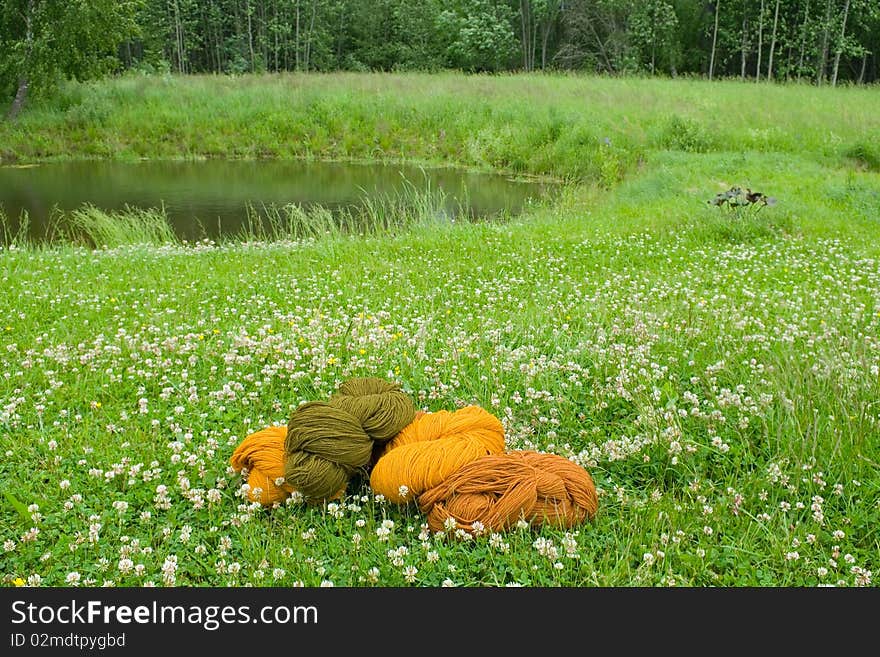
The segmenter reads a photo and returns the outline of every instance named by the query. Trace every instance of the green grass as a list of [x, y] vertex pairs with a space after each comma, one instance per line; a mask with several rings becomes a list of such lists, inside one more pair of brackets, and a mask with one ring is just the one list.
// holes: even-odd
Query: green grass
[[[541, 585], [548, 586], [756, 586], [875, 585], [880, 542], [880, 174], [845, 155], [846, 144], [871, 143], [878, 121], [859, 110], [876, 101], [876, 91], [681, 82], [526, 77], [330, 76], [196, 81], [124, 80], [94, 87], [129, 113], [147, 111], [129, 99], [173, 84], [183, 100], [200, 98], [211, 109], [263, 108], [262, 123], [284, 122], [283, 100], [317, 103], [367, 135], [387, 121], [390, 144], [418, 143], [421, 147], [393, 153], [474, 164], [460, 134], [450, 153], [429, 153], [433, 140], [413, 138], [412, 124], [434, 125], [446, 107], [447, 136], [461, 129], [506, 131], [506, 149], [528, 141], [536, 128], [528, 119], [553, 110], [597, 136], [625, 115], [611, 144], [627, 140], [621, 163], [640, 153], [613, 186], [599, 176], [566, 187], [555, 201], [514, 219], [474, 224], [419, 220], [389, 225], [403, 210], [379, 202], [363, 231], [295, 232], [282, 212], [266, 234], [255, 229], [212, 242], [182, 245], [129, 217], [127, 238], [115, 239], [106, 217], [84, 210], [108, 246], [14, 244], [0, 252], [0, 403], [2, 580], [62, 585], [77, 572], [80, 585], [262, 585], [441, 586]], [[229, 455], [247, 432], [284, 421], [301, 400], [324, 399], [347, 377], [365, 375], [399, 380], [421, 408], [438, 411], [476, 402], [503, 419], [510, 449], [538, 449], [568, 456], [590, 470], [601, 492], [596, 520], [570, 529], [516, 530], [466, 541], [423, 533], [424, 517], [414, 505], [399, 507], [376, 499], [366, 487], [352, 486], [342, 506], [254, 509], [239, 494], [240, 477], [227, 469]], [[24, 115], [48, 150], [28, 156], [59, 156], [67, 133], [59, 100]], [[777, 197], [777, 205], [737, 217], [706, 202], [736, 184]], [[101, 149], [114, 133], [122, 155], [132, 154], [123, 119], [110, 111], [103, 120], [78, 127], [91, 135], [67, 155]], [[527, 151], [523, 172], [576, 174], [576, 149], [554, 169]], [[702, 128], [662, 139], [670, 111], [689, 117]], [[189, 129], [173, 105], [150, 110], [181, 133]], [[519, 106], [526, 118], [496, 123], [479, 115], [487, 107], [510, 119]], [[761, 115], [765, 143], [739, 130]], [[371, 101], [355, 103], [355, 89], [373, 89]], [[215, 155], [238, 155], [231, 137]], [[375, 531], [385, 522], [394, 524], [386, 541]], [[720, 125], [732, 141], [717, 142]]]
[[32, 106], [16, 124], [0, 123], [0, 159], [10, 162], [30, 162], [48, 159], [92, 157], [129, 159], [231, 157], [258, 158], [293, 157], [450, 162], [478, 168], [573, 179], [600, 179], [611, 185], [657, 147], [692, 152], [770, 152], [800, 155], [835, 164], [880, 142], [880, 119], [876, 110], [876, 88], [816, 88], [806, 85], [758, 85], [729, 81], [710, 84], [698, 80], [622, 79], [554, 75], [362, 74], [336, 73], [221, 77], [129, 77], [93, 83], [68, 85], [57, 96]]

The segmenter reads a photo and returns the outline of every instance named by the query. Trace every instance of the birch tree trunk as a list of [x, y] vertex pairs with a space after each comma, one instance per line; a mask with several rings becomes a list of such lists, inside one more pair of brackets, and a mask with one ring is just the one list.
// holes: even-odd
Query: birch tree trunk
[[776, 0], [773, 27], [772, 31], [771, 44], [768, 60], [768, 68], [767, 77], [768, 81], [772, 81], [773, 77], [773, 62], [777, 36], [777, 31], [779, 12], [780, 0]]
[[760, 82], [763, 36], [763, 23], [765, 4], [765, 0], [761, 0], [761, 4], [759, 18], [758, 41], [756, 72], [756, 82]]
[[824, 83], [826, 74], [828, 53], [828, 48], [831, 14], [831, 0], [826, 0], [826, 7], [825, 18], [823, 28], [823, 34], [821, 52], [821, 56], [819, 64], [819, 69], [817, 73], [817, 82], [820, 86]]
[[295, 60], [295, 70], [300, 71], [300, 0], [296, 0], [295, 38], [294, 44]]
[[7, 121], [14, 121], [18, 116], [26, 103], [30, 82], [28, 73], [28, 69], [33, 48], [33, 19], [35, 7], [35, 0], [29, 0], [25, 17], [25, 55], [21, 73], [19, 79], [16, 95], [7, 113]]
[[806, 45], [807, 37], [807, 30], [809, 23], [809, 15], [810, 5], [809, 0], [806, 1], [804, 19], [801, 28], [801, 44], [798, 67], [797, 80], [800, 81], [803, 69]]
[[246, 0], [246, 7], [248, 31], [248, 43], [250, 56], [251, 72], [255, 72], [255, 55], [253, 41], [252, 11], [250, 0]]
[[836, 50], [832, 76], [832, 86], [836, 86], [838, 77], [839, 65], [842, 52], [846, 29], [846, 25], [850, 6], [850, 0], [846, 0], [844, 6], [842, 24], [840, 39]]
[[312, 0], [312, 9], [305, 47], [305, 52], [304, 63], [305, 71], [309, 72], [310, 64], [310, 59], [312, 36], [313, 34], [317, 8], [317, 0]]
[[521, 34], [521, 39], [522, 43], [524, 68], [526, 72], [532, 71], [530, 54], [531, 50], [531, 23], [530, 0], [520, 0]]
[[719, 17], [721, 0], [716, 0], [715, 7], [714, 25], [711, 50], [708, 80], [713, 80], [716, 49], [717, 38], [719, 22]]

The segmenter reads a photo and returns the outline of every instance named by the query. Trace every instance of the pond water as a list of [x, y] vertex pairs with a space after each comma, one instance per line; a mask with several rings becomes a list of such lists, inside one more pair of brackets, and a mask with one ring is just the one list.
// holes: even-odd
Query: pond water
[[67, 211], [91, 204], [107, 212], [126, 208], [163, 208], [177, 236], [190, 240], [235, 233], [247, 222], [249, 206], [259, 217], [265, 208], [293, 203], [308, 207], [320, 204], [334, 211], [362, 204], [365, 197], [427, 191], [443, 194], [445, 207], [451, 216], [466, 210], [470, 219], [491, 217], [500, 213], [518, 214], [527, 204], [547, 194], [552, 187], [546, 183], [513, 180], [503, 176], [468, 172], [452, 168], [422, 168], [414, 166], [295, 161], [234, 161], [212, 160], [195, 162], [157, 161], [134, 163], [84, 161], [0, 167], [0, 204], [14, 228], [26, 210], [29, 237], [39, 240], [45, 233], [54, 209]]

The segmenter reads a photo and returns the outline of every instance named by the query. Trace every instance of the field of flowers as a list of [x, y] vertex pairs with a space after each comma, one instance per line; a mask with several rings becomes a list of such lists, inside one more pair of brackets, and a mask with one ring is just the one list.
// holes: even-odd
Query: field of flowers
[[[136, 244], [108, 248], [9, 246], [0, 251], [0, 578], [5, 585], [59, 586], [875, 586], [880, 545], [880, 173], [759, 152], [718, 155], [655, 151], [640, 171], [609, 191], [588, 185], [571, 186], [561, 197], [509, 222], [423, 226], [388, 236], [332, 236], [298, 241]], [[271, 510], [249, 502], [228, 457], [246, 433], [284, 422], [301, 401], [326, 398], [351, 376], [377, 376], [399, 382], [425, 411], [479, 404], [502, 419], [509, 448], [560, 453], [587, 468], [600, 491], [596, 520], [570, 529], [526, 528], [465, 538], [430, 532], [416, 505], [392, 505], [356, 481], [342, 500], [315, 507], [295, 501]], [[735, 183], [773, 193], [779, 204], [740, 217], [705, 202]]]

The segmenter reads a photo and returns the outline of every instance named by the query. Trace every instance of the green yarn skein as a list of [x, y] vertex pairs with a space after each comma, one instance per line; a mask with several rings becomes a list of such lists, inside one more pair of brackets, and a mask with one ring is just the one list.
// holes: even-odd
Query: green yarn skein
[[328, 402], [318, 401], [309, 402], [294, 410], [290, 417], [285, 445], [285, 481], [304, 496], [306, 501], [317, 502], [336, 497], [344, 490], [354, 473], [369, 465], [376, 441], [382, 444], [394, 437], [415, 418], [416, 410], [411, 398], [400, 390], [400, 386], [377, 378], [366, 377], [351, 379], [343, 383]]

